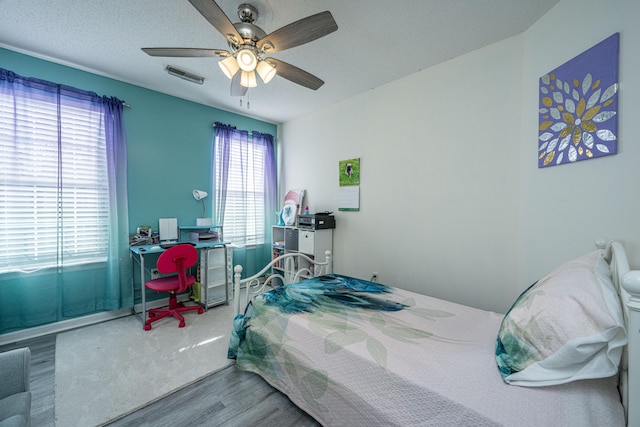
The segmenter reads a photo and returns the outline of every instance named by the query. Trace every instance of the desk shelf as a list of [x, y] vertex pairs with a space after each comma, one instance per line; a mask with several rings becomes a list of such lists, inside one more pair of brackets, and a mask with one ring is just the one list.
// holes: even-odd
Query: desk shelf
[[[180, 236], [180, 240], [185, 241], [195, 241], [191, 237], [191, 233], [198, 232], [209, 231], [218, 233], [218, 237], [216, 241], [223, 241], [223, 226], [219, 225], [207, 225], [203, 226], [193, 225], [189, 225], [187, 226], [179, 226]], [[183, 234], [186, 234], [186, 239], [185, 237]], [[207, 241], [213, 241], [212, 239]]]

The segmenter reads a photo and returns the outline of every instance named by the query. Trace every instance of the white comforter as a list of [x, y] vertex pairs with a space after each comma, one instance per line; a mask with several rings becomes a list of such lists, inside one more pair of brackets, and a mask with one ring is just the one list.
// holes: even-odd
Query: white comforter
[[472, 308], [397, 289], [384, 298], [407, 304], [408, 308], [395, 312], [361, 309], [317, 310], [312, 313], [284, 314], [278, 308], [266, 306], [260, 297], [253, 302], [254, 312], [246, 327], [246, 337], [237, 349], [237, 365], [240, 369], [256, 372], [321, 423], [328, 426], [399, 426], [422, 425], [453, 426], [624, 426], [624, 414], [617, 390], [615, 378], [581, 381], [559, 386], [528, 388], [506, 385], [501, 379], [494, 357], [495, 342], [502, 315]]

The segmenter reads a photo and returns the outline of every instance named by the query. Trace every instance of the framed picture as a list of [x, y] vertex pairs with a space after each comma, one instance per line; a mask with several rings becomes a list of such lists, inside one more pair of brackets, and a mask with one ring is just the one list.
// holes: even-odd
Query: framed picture
[[541, 77], [539, 85], [538, 167], [541, 168], [611, 155], [617, 153], [618, 66], [619, 50], [619, 33], [616, 33], [586, 51]]
[[355, 158], [353, 159], [343, 160], [339, 162], [339, 178], [340, 186], [360, 185], [360, 158]]
[[297, 216], [302, 214], [302, 209], [304, 198], [305, 190], [291, 190], [286, 193], [284, 200], [284, 204], [281, 213], [281, 217], [284, 225], [290, 226], [295, 225]]
[[141, 226], [137, 228], [137, 234], [142, 237], [146, 237], [149, 238], [151, 237], [152, 230], [150, 226]]
[[360, 158], [353, 158], [350, 159], [339, 161], [339, 192], [338, 211], [359, 211], [360, 170]]

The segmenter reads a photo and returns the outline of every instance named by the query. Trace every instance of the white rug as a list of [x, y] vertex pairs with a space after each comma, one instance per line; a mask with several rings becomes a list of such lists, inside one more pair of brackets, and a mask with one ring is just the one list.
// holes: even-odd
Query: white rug
[[225, 367], [234, 362], [226, 357], [233, 316], [232, 304], [212, 308], [200, 315], [195, 312], [185, 314], [186, 327], [178, 329], [178, 321], [172, 318], [163, 319], [154, 323], [151, 331], [144, 331], [141, 323], [134, 315], [63, 333], [57, 336], [55, 362], [55, 415], [56, 425], [61, 427], [78, 426], [97, 426], [125, 415]]

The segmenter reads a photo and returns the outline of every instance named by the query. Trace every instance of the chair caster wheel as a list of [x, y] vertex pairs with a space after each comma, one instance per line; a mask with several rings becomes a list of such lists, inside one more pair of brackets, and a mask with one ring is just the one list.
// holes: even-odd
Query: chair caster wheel
[[197, 312], [199, 313], [197, 314], [201, 314], [205, 311], [201, 308], [202, 307], [198, 308]]
[[185, 322], [182, 322], [182, 320], [179, 324], [179, 328], [181, 328], [185, 327]]
[[144, 326], [144, 330], [147, 331], [151, 330], [152, 328], [150, 324], [145, 324]]

